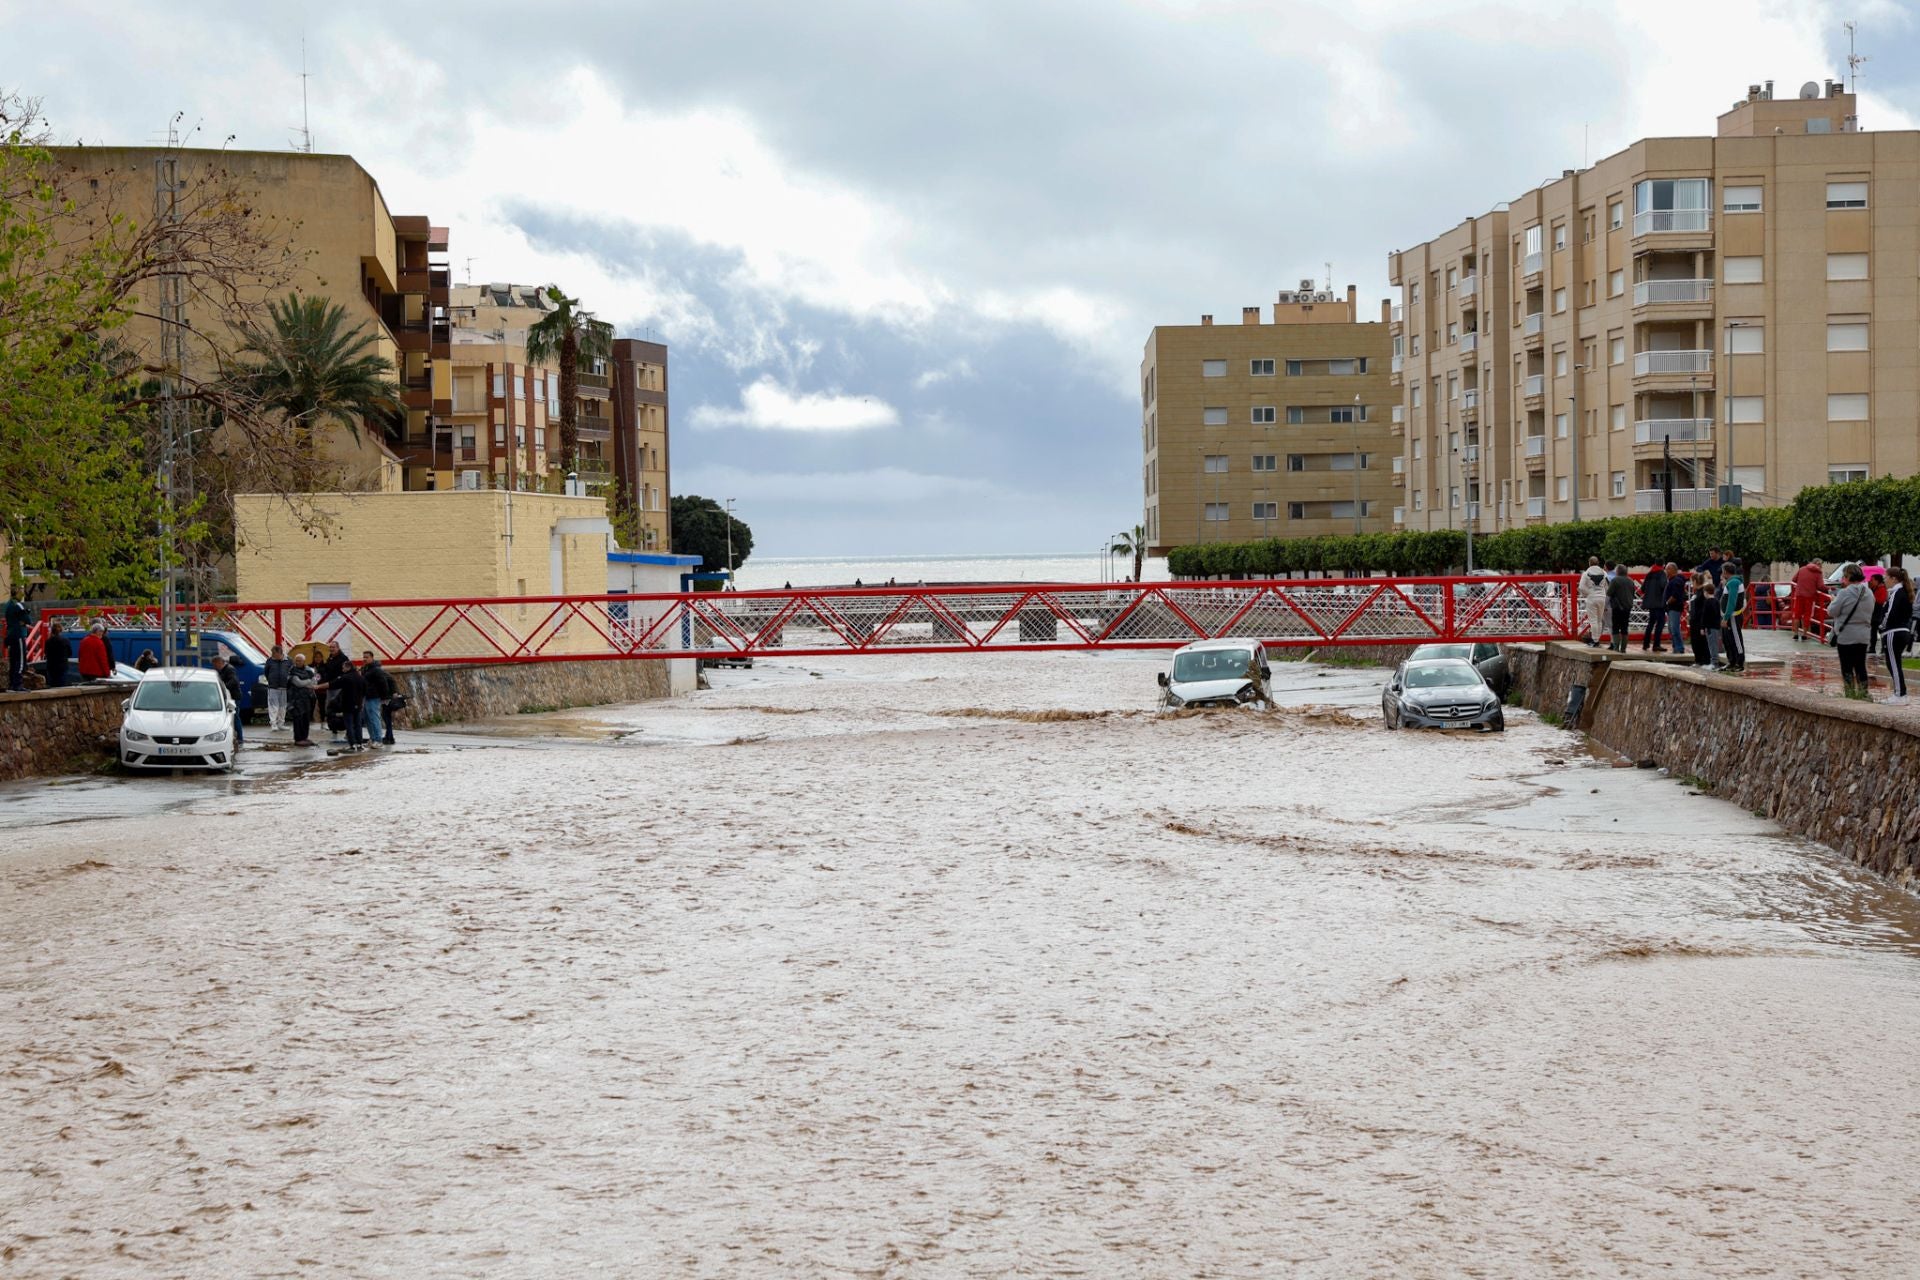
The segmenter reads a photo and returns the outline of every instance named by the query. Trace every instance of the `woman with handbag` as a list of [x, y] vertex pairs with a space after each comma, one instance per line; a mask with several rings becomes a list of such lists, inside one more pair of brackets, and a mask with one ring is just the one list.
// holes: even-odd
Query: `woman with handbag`
[[1891, 693], [1886, 702], [1905, 705], [1908, 701], [1904, 659], [1912, 640], [1913, 608], [1913, 585], [1911, 577], [1904, 568], [1897, 566], [1888, 569], [1889, 588], [1882, 629], [1882, 645], [1887, 666]]
[[1836, 648], [1846, 697], [1868, 698], [1868, 676], [1866, 658], [1872, 635], [1873, 599], [1864, 582], [1864, 574], [1858, 565], [1849, 563], [1842, 570], [1843, 584], [1830, 599], [1827, 610], [1828, 642]]

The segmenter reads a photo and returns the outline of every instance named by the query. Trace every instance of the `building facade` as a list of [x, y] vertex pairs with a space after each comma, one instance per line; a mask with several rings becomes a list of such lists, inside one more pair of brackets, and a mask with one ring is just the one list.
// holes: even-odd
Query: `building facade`
[[612, 349], [612, 462], [617, 489], [636, 516], [638, 550], [645, 552], [670, 552], [670, 443], [668, 389], [668, 354], [667, 345], [634, 339], [616, 339]]
[[1645, 139], [1389, 258], [1389, 277], [1401, 294], [1392, 316], [1392, 379], [1399, 402], [1394, 466], [1405, 476], [1395, 527], [1502, 529], [1534, 523], [1708, 507], [1723, 502], [1777, 506], [1811, 484], [1920, 471], [1920, 132], [1859, 132], [1854, 97], [1831, 80], [1776, 99], [1771, 83], [1752, 86], [1709, 137]]
[[1208, 314], [1195, 326], [1156, 326], [1147, 340], [1141, 370], [1143, 473], [1146, 533], [1153, 556], [1193, 543], [1385, 530], [1397, 480], [1386, 464], [1391, 452], [1387, 308], [1376, 322], [1359, 319], [1354, 287], [1343, 299], [1304, 280], [1299, 291], [1281, 291], [1267, 323], [1259, 306], [1243, 307], [1240, 325], [1216, 325]]

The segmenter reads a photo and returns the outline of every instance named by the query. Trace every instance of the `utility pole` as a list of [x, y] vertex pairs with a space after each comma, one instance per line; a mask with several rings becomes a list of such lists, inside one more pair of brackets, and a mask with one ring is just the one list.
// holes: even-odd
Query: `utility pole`
[[730, 497], [725, 500], [727, 558], [726, 566], [727, 572], [727, 588], [732, 591], [734, 584], [734, 563], [732, 553], [731, 527], [733, 520], [732, 512], [736, 499]]
[[1358, 447], [1357, 430], [1358, 421], [1363, 408], [1361, 395], [1356, 394], [1354, 398], [1355, 405], [1350, 430], [1354, 478], [1353, 483], [1353, 512], [1354, 532], [1357, 536], [1362, 532], [1360, 471], [1361, 459]]
[[[178, 653], [180, 565], [177, 524], [179, 501], [180, 449], [186, 434], [182, 426], [183, 407], [177, 397], [177, 384], [184, 366], [184, 282], [172, 263], [175, 247], [171, 230], [164, 230], [159, 241], [159, 254], [168, 268], [156, 277], [162, 374], [160, 392], [161, 443], [157, 484], [162, 496], [159, 530], [162, 585], [160, 632], [162, 665], [175, 666]], [[154, 209], [156, 223], [164, 229], [178, 224], [177, 201], [185, 186], [179, 178], [177, 157], [170, 151], [155, 161]]]
[[1580, 521], [1580, 502], [1582, 483], [1579, 446], [1582, 427], [1579, 418], [1579, 377], [1588, 368], [1583, 364], [1574, 364], [1573, 393], [1569, 395], [1570, 411], [1569, 433], [1571, 444], [1572, 521]]

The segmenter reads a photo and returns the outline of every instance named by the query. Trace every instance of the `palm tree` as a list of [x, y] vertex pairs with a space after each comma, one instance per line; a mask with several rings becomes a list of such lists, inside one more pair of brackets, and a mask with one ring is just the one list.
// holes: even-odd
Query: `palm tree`
[[372, 331], [351, 321], [344, 307], [323, 298], [304, 297], [297, 292], [268, 305], [270, 327], [252, 326], [245, 332], [233, 378], [266, 409], [280, 411], [296, 426], [308, 429], [329, 421], [345, 426], [357, 442], [363, 420], [377, 423], [384, 429], [404, 412], [401, 388], [393, 378], [394, 364], [372, 350], [378, 338]]
[[610, 356], [614, 333], [612, 325], [579, 308], [579, 299], [566, 297], [557, 286], [549, 286], [545, 294], [554, 309], [527, 330], [525, 349], [528, 365], [557, 361], [560, 374], [561, 452], [568, 471], [577, 468], [577, 373], [582, 360]]
[[1143, 564], [1148, 548], [1146, 533], [1143, 525], [1137, 525], [1130, 531], [1118, 535], [1107, 553], [1111, 556], [1131, 556], [1133, 565], [1132, 580], [1138, 583], [1141, 579]]

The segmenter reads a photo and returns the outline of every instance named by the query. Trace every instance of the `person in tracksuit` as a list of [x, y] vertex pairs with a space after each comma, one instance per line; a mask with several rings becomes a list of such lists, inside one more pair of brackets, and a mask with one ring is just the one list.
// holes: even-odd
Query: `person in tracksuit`
[[1908, 700], [1903, 660], [1911, 644], [1913, 621], [1913, 585], [1911, 577], [1904, 568], [1896, 566], [1887, 570], [1888, 594], [1882, 629], [1882, 645], [1888, 671], [1891, 694], [1885, 701], [1896, 704], [1906, 704]]
[[1749, 603], [1749, 593], [1741, 564], [1738, 560], [1729, 559], [1724, 562], [1721, 587], [1722, 647], [1727, 669], [1734, 671], [1743, 670], [1745, 665], [1743, 630]]

